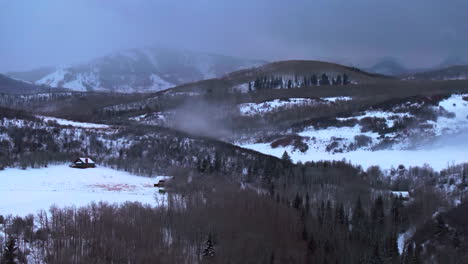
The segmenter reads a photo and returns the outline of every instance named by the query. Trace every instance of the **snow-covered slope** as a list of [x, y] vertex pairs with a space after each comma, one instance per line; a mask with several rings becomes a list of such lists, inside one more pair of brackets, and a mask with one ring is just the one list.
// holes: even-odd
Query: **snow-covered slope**
[[350, 97], [328, 97], [324, 98], [317, 99], [303, 98], [299, 98], [277, 99], [260, 103], [245, 103], [239, 105], [239, 110], [242, 115], [250, 116], [288, 109], [304, 106], [326, 104], [333, 103], [341, 101], [347, 101], [353, 99]]
[[70, 120], [52, 117], [42, 116], [36, 116], [46, 122], [56, 122], [58, 125], [75, 127], [82, 128], [86, 128], [103, 129], [110, 128], [110, 126], [102, 124], [90, 123], [72, 121]]
[[6, 215], [10, 214], [23, 216], [31, 213], [35, 213], [39, 210], [48, 210], [50, 206], [55, 205], [60, 207], [69, 206], [83, 206], [93, 202], [103, 201], [113, 203], [122, 203], [127, 201], [144, 203], [156, 205], [156, 197], [162, 198], [162, 194], [158, 194], [158, 189], [152, 185], [165, 177], [160, 176], [152, 178], [136, 176], [126, 172], [114, 170], [109, 168], [101, 167], [90, 169], [77, 169], [71, 168], [66, 165], [56, 165], [46, 168], [25, 170], [14, 168], [10, 168], [0, 171], [0, 198], [0, 215]]
[[94, 90], [103, 91], [128, 92], [151, 92], [163, 90], [185, 83], [219, 77], [233, 71], [261, 65], [263, 61], [245, 60], [240, 58], [178, 50], [156, 47], [148, 48], [127, 50], [97, 59], [85, 64], [66, 67], [59, 67], [55, 71], [44, 76], [36, 82], [36, 84], [67, 88], [77, 91], [90, 91]]
[[[429, 164], [435, 168], [442, 169], [452, 162], [468, 162], [468, 152], [466, 147], [461, 146], [466, 143], [466, 139], [455, 139], [468, 131], [468, 95], [454, 94], [434, 105], [426, 105], [422, 103], [413, 103], [409, 102], [384, 109], [371, 109], [361, 112], [349, 117], [339, 117], [330, 121], [329, 125], [318, 123], [293, 133], [290, 130], [288, 135], [270, 142], [240, 144], [242, 147], [252, 149], [263, 153], [281, 157], [284, 151], [288, 152], [294, 161], [338, 160], [347, 159], [364, 166], [379, 165], [387, 167], [403, 164], [409, 166]], [[446, 138], [450, 138], [457, 144], [448, 144]]]

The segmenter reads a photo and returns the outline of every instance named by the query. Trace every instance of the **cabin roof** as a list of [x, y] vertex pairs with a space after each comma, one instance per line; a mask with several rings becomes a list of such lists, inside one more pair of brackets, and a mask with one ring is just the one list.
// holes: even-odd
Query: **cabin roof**
[[86, 159], [88, 160], [88, 164], [94, 164], [95, 162], [90, 158], [81, 157], [79, 158], [74, 162], [77, 163], [86, 163]]
[[406, 198], [410, 198], [410, 196], [409, 192], [405, 191], [392, 191], [392, 194], [399, 197]]

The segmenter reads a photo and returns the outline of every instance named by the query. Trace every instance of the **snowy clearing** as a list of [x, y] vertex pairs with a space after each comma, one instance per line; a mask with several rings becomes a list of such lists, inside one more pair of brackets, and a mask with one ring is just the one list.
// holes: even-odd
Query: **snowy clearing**
[[160, 176], [151, 178], [136, 176], [129, 173], [108, 168], [100, 167], [89, 169], [75, 169], [65, 165], [54, 165], [47, 168], [31, 169], [8, 168], [0, 172], [0, 215], [6, 215], [10, 214], [23, 216], [32, 213], [36, 213], [40, 210], [48, 210], [53, 204], [60, 207], [71, 206], [83, 206], [93, 202], [105, 201], [112, 203], [122, 203], [128, 201], [156, 205], [156, 197], [163, 198], [153, 184], [166, 177]]
[[280, 158], [286, 150], [294, 162], [301, 162], [327, 160], [331, 160], [340, 161], [345, 159], [355, 165], [360, 165], [365, 169], [374, 165], [378, 165], [385, 169], [389, 169], [392, 167], [396, 167], [401, 164], [406, 167], [415, 166], [421, 166], [428, 164], [433, 168], [437, 170], [441, 170], [446, 168], [450, 165], [468, 162], [468, 148], [461, 147], [457, 148], [450, 147], [433, 149], [411, 150], [383, 150], [377, 151], [359, 150], [350, 152], [333, 154], [328, 152], [310, 150], [305, 153], [298, 151], [293, 151], [292, 146], [272, 148], [269, 143], [261, 143], [257, 144], [241, 145], [241, 147], [251, 149], [266, 154], [275, 156]]
[[52, 117], [42, 116], [36, 116], [41, 119], [45, 122], [51, 121], [54, 122], [54, 121], [63, 126], [69, 126], [83, 128], [93, 128], [97, 129], [110, 128], [110, 126], [102, 124], [90, 123], [72, 121], [70, 120]]
[[436, 122], [431, 121], [427, 122], [434, 125], [436, 135], [449, 134], [453, 134], [458, 132], [463, 129], [468, 128], [468, 102], [462, 98], [467, 98], [468, 96], [467, 94], [459, 95], [453, 95], [449, 98], [440, 102], [439, 106], [450, 112], [455, 114], [454, 118], [443, 117], [439, 117]]
[[298, 107], [312, 105], [328, 104], [333, 103], [349, 101], [353, 99], [350, 97], [326, 97], [320, 99], [300, 98], [277, 99], [260, 103], [248, 103], [240, 104], [239, 107], [240, 113], [243, 115], [250, 116], [259, 114], [263, 114], [274, 111], [278, 110], [281, 108], [289, 109], [294, 107]]
[[[240, 144], [240, 146], [279, 157], [287, 151], [295, 162], [302, 162], [324, 160], [348, 160], [357, 165], [361, 165], [366, 168], [373, 165], [379, 165], [384, 168], [396, 167], [401, 164], [407, 166], [422, 166], [427, 163], [437, 170], [444, 169], [450, 164], [468, 162], [468, 137], [464, 136], [468, 133], [468, 103], [466, 94], [455, 94], [440, 102], [438, 106], [432, 106], [435, 110], [450, 113], [445, 115], [439, 115], [435, 121], [431, 120], [422, 121], [421, 125], [430, 125], [423, 129], [408, 129], [381, 134], [374, 131], [363, 132], [362, 123], [338, 127], [333, 126], [316, 129], [312, 126], [306, 127], [303, 131], [295, 134], [301, 138], [302, 152], [296, 146], [288, 145], [276, 146], [275, 142], [251, 144]], [[361, 121], [365, 118], [375, 118], [384, 119], [386, 124], [389, 128], [394, 126], [397, 120], [414, 117], [411, 113], [405, 112], [383, 111], [376, 108], [351, 117], [337, 118], [338, 121], [356, 120]], [[393, 143], [384, 150], [376, 150], [375, 146], [389, 140]], [[417, 143], [414, 138], [427, 138], [423, 143]], [[364, 143], [359, 144], [358, 140]]]
[[351, 99], [353, 98], [346, 96], [342, 96], [338, 97], [331, 97], [321, 98], [324, 100], [330, 102], [347, 101], [353, 100]]

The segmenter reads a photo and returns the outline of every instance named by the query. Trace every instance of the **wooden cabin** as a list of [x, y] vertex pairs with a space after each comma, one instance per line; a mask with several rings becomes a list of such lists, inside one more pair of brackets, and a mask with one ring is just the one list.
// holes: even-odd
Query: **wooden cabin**
[[160, 181], [156, 184], [154, 184], [154, 187], [159, 187], [160, 188], [164, 187], [165, 181], [166, 180], [158, 180]]
[[76, 168], [83, 168], [81, 169], [88, 168], [94, 168], [96, 167], [95, 163], [91, 158], [83, 157], [81, 158], [77, 158], [73, 163], [71, 166], [71, 167]]
[[410, 198], [411, 197], [409, 192], [407, 191], [393, 191], [391, 192], [392, 196], [399, 198], [405, 201], [409, 200]]

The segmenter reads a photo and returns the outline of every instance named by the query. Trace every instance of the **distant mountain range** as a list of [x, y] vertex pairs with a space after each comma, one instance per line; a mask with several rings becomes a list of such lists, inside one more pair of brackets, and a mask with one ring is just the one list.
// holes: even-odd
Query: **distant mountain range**
[[[391, 76], [403, 76], [405, 79], [409, 76], [421, 73], [427, 72], [444, 71], [444, 69], [451, 68], [454, 66], [468, 65], [468, 61], [460, 57], [454, 56], [450, 56], [445, 59], [439, 64], [432, 67], [422, 68], [408, 68], [403, 65], [398, 59], [390, 57], [383, 58], [379, 60], [372, 66], [364, 69], [369, 72]], [[446, 78], [449, 79], [454, 78], [452, 73]], [[443, 79], [443, 77], [439, 75], [438, 79]]]
[[[50, 89], [46, 87], [35, 85], [29, 82], [24, 81], [12, 78], [8, 76], [1, 74], [0, 75], [0, 94], [26, 94], [35, 93], [48, 92]], [[63, 89], [53, 89], [58, 91]]]
[[264, 64], [264, 61], [243, 59], [235, 57], [157, 47], [149, 47], [151, 48], [133, 49], [119, 52], [93, 60], [87, 63], [67, 67], [51, 68], [44, 68], [26, 72], [9, 72], [8, 76], [29, 81], [35, 84], [53, 87], [62, 87], [77, 91], [100, 91], [123, 92], [153, 92], [167, 89], [185, 83], [219, 77], [231, 72]]
[[460, 65], [458, 66], [454, 66], [422, 72], [411, 74], [404, 77], [404, 79], [412, 80], [468, 80], [468, 65]]

